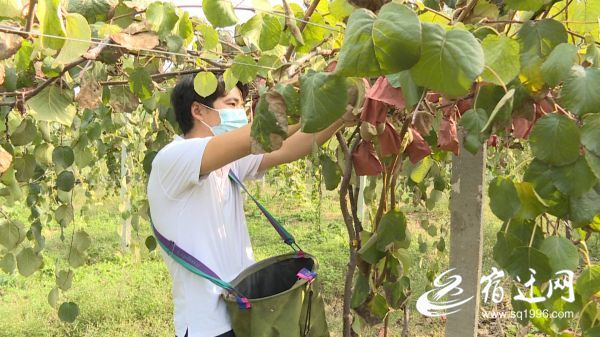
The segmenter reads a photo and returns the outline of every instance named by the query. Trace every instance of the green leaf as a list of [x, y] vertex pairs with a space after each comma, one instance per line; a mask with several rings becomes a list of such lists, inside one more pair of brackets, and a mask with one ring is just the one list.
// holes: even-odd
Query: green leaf
[[589, 151], [593, 152], [596, 156], [600, 156], [600, 114], [591, 115], [584, 119], [582, 131], [581, 136], [581, 142], [585, 147]]
[[84, 265], [86, 262], [87, 257], [85, 253], [80, 251], [76, 248], [72, 248], [69, 253], [68, 256], [69, 266], [70, 264], [73, 268], [77, 268]]
[[79, 308], [77, 304], [72, 302], [65, 302], [60, 305], [58, 312], [58, 315], [61, 321], [69, 323], [73, 323], [76, 319], [79, 314]]
[[300, 92], [301, 96], [301, 126], [303, 132], [314, 133], [324, 129], [342, 116], [346, 109], [347, 95], [347, 86], [346, 79], [333, 74], [320, 72], [318, 73], [311, 71], [301, 76], [300, 81], [301, 88]]
[[25, 238], [25, 232], [22, 223], [16, 220], [7, 220], [0, 223], [0, 245], [4, 246], [8, 251], [10, 251], [17, 247]]
[[363, 261], [373, 265], [375, 264], [385, 256], [385, 253], [380, 251], [376, 248], [376, 244], [380, 236], [376, 233], [372, 234], [366, 231], [362, 231], [360, 234], [361, 242], [363, 243], [358, 253]]
[[230, 92], [236, 86], [239, 81], [233, 74], [232, 70], [228, 67], [223, 74], [223, 79], [225, 86], [225, 90], [226, 92]]
[[59, 168], [64, 170], [72, 165], [74, 161], [74, 153], [72, 149], [68, 146], [57, 146], [52, 152], [52, 162]]
[[518, 34], [518, 38], [521, 49], [521, 72], [520, 79], [530, 91], [535, 92], [539, 91], [543, 88], [544, 82], [541, 72], [541, 66], [555, 47], [562, 43], [568, 43], [567, 33], [563, 24], [555, 20], [549, 19], [544, 19], [540, 21], [526, 21], [522, 26]]
[[544, 212], [546, 207], [548, 206], [541, 198], [534, 189], [532, 184], [527, 182], [522, 182], [515, 184], [521, 205], [520, 209], [515, 216], [515, 218], [522, 220], [534, 219], [540, 214]]
[[56, 276], [56, 284], [61, 290], [66, 291], [70, 289], [72, 285], [72, 279], [73, 281], [74, 272], [70, 269], [66, 269], [68, 270], [61, 270]]
[[35, 158], [33, 155], [28, 154], [20, 158], [16, 158], [13, 164], [14, 168], [15, 168], [16, 172], [15, 176], [18, 182], [28, 182], [34, 175], [36, 167], [36, 163]]
[[490, 200], [490, 207], [493, 213], [501, 220], [507, 221], [514, 216], [521, 206], [518, 193], [514, 183], [510, 178], [504, 177], [495, 177], [490, 183], [488, 193]]
[[418, 184], [422, 182], [426, 177], [430, 170], [433, 165], [433, 161], [430, 156], [426, 156], [428, 157], [423, 158], [412, 170], [410, 174], [410, 179], [414, 182]]
[[61, 49], [55, 61], [56, 64], [67, 64], [81, 57], [87, 51], [91, 44], [89, 41], [91, 40], [91, 30], [89, 25], [85, 18], [81, 15], [76, 13], [66, 14], [66, 37], [70, 39], [76, 39], [74, 40], [65, 40], [64, 44]]
[[580, 227], [588, 225], [591, 223], [596, 215], [600, 214], [600, 185], [596, 185], [596, 186], [580, 196], [569, 198], [570, 219], [572, 220], [575, 227]]
[[564, 115], [552, 114], [548, 114], [538, 120], [531, 133], [530, 140], [534, 156], [552, 165], [558, 166], [571, 164], [577, 160], [579, 156], [580, 138], [580, 131], [575, 122]]
[[271, 10], [271, 5], [269, 1], [270, 0], [252, 0], [252, 4], [254, 8], [254, 9], [259, 10], [267, 11]]
[[48, 166], [53, 163], [52, 162], [52, 155], [54, 148], [52, 144], [46, 143], [42, 143], [35, 147], [34, 154], [36, 162], [44, 166]]
[[342, 20], [347, 17], [351, 15], [355, 8], [347, 1], [349, 0], [334, 0], [330, 2], [329, 6], [331, 14], [337, 19], [341, 21]]
[[150, 252], [151, 252], [156, 249], [157, 245], [157, 242], [153, 235], [151, 235], [147, 237], [145, 241], [145, 245]]
[[21, 146], [26, 145], [32, 142], [37, 134], [37, 130], [32, 120], [28, 118], [24, 118], [21, 122], [18, 127], [14, 130], [10, 136], [10, 139], [13, 146]]
[[508, 8], [516, 10], [531, 11], [535, 11], [541, 8], [544, 4], [544, 0], [505, 0], [504, 3], [506, 6]]
[[599, 181], [600, 179], [600, 157], [589, 151], [585, 153], [585, 158], [590, 168], [594, 173]]
[[388, 74], [410, 69], [419, 59], [421, 52], [421, 25], [415, 12], [403, 5], [392, 2], [385, 5], [379, 10], [377, 18], [373, 25], [372, 35], [376, 58], [383, 73]]
[[67, 126], [70, 126], [76, 113], [76, 109], [72, 103], [73, 101], [71, 92], [66, 90], [61, 89], [58, 85], [50, 85], [28, 100], [26, 102], [29, 112], [33, 118], [39, 121], [43, 121], [58, 122]]
[[61, 226], [61, 227], [65, 227], [72, 223], [74, 216], [72, 207], [68, 205], [60, 205], [55, 211], [54, 215], [56, 220]]
[[146, 19], [150, 24], [153, 30], [157, 32], [160, 38], [164, 40], [171, 32], [175, 26], [179, 19], [176, 13], [175, 8], [171, 3], [163, 2], [152, 2], [146, 10]]
[[421, 45], [421, 28], [418, 18], [414, 12], [405, 6], [397, 3], [390, 3], [383, 6], [377, 16], [367, 9], [359, 9], [353, 12], [349, 19], [336, 70], [338, 74], [349, 77], [363, 77], [394, 73], [411, 68], [419, 60]]
[[33, 250], [34, 249], [27, 247], [29, 248], [24, 248], [16, 255], [17, 266], [20, 274], [26, 277], [32, 275], [36, 271], [42, 266], [42, 257], [37, 255]]
[[342, 173], [340, 168], [328, 155], [323, 155], [319, 157], [321, 162], [324, 182], [327, 190], [331, 191], [336, 189], [339, 184], [341, 180]]
[[554, 185], [564, 194], [575, 197], [580, 196], [591, 189], [596, 184], [597, 180], [584, 157], [580, 156], [578, 160], [571, 164], [554, 168], [552, 177]]
[[218, 85], [218, 81], [215, 75], [211, 72], [199, 72], [194, 79], [194, 89], [200, 96], [205, 97], [209, 96], [216, 91]]
[[488, 35], [482, 42], [482, 48], [484, 53], [485, 63], [485, 69], [481, 75], [484, 81], [500, 85], [505, 85], [511, 81], [519, 74], [520, 68], [520, 48], [518, 42], [511, 38], [505, 36], [493, 35]]
[[194, 37], [194, 33], [192, 21], [190, 19], [190, 15], [188, 12], [184, 12], [179, 19], [177, 26], [177, 30], [178, 36], [184, 40], [187, 45], [192, 41]]
[[398, 210], [391, 210], [382, 217], [377, 229], [378, 237], [376, 245], [377, 249], [385, 252], [388, 245], [395, 242], [401, 242], [407, 240], [407, 222], [404, 213]]
[[565, 79], [569, 74], [572, 67], [578, 61], [578, 50], [576, 46], [568, 43], [562, 43], [554, 48], [546, 60], [542, 65], [541, 70], [542, 77], [546, 83], [553, 87], [557, 85]]
[[49, 48], [58, 51], [64, 44], [65, 40], [60, 38], [50, 37], [53, 36], [64, 37], [65, 35], [64, 29], [61, 16], [60, 0], [41, 0], [37, 2], [36, 13], [39, 23], [39, 31], [46, 36], [39, 37], [43, 48]]
[[[557, 20], [565, 21], [569, 21], [568, 27], [571, 31], [577, 32], [583, 35], [588, 35], [597, 41], [599, 36], [598, 17], [600, 17], [600, 2], [596, 1], [585, 0], [585, 1], [580, 0], [578, 1], [571, 1], [568, 5], [568, 10], [564, 10], [557, 16]], [[549, 15], [556, 15], [559, 10], [560, 12], [565, 5], [565, 2], [560, 2], [555, 5]]]
[[289, 84], [285, 85], [279, 82], [274, 89], [283, 96], [285, 100], [287, 115], [291, 117], [300, 117], [300, 111], [301, 103], [300, 96], [299, 92], [295, 89], [293, 85]]
[[587, 113], [593, 113], [600, 112], [600, 69], [592, 68], [585, 68], [577, 65], [572, 68], [569, 76], [565, 81], [560, 94], [560, 99], [566, 108], [577, 115], [581, 116]]
[[508, 273], [516, 280], [518, 276], [522, 284], [529, 280], [531, 275], [530, 268], [536, 271], [535, 277], [537, 284], [547, 281], [551, 278], [552, 268], [551, 270], [549, 259], [546, 255], [536, 248], [524, 246], [516, 248], [511, 255], [509, 264], [506, 269]]
[[16, 262], [15, 257], [12, 253], [8, 253], [4, 255], [2, 259], [0, 259], [0, 269], [2, 269], [5, 273], [10, 274], [14, 271], [16, 267]]
[[356, 308], [363, 304], [367, 299], [370, 292], [369, 279], [366, 277], [359, 271], [357, 275], [353, 290], [351, 301], [351, 308]]
[[267, 51], [272, 49], [276, 47], [279, 43], [280, 37], [283, 30], [283, 26], [279, 19], [272, 15], [265, 14], [262, 18], [262, 23], [260, 32], [260, 36], [258, 46], [263, 51]]
[[137, 67], [129, 72], [129, 76], [128, 81], [130, 90], [140, 98], [143, 99], [151, 97], [153, 95], [154, 85], [152, 79], [150, 75], [146, 69], [141, 67]]
[[219, 40], [218, 33], [212, 26], [205, 24], [202, 23], [195, 27], [198, 31], [199, 30], [204, 40], [203, 49], [207, 49], [208, 50], [216, 48], [219, 43]]
[[379, 323], [385, 318], [389, 311], [389, 308], [387, 303], [385, 299], [382, 295], [378, 294], [376, 294], [373, 298], [368, 304], [368, 308], [371, 314], [372, 314], [377, 318]]
[[486, 124], [481, 131], [482, 133], [490, 130], [492, 123], [496, 122], [496, 125], [503, 125], [507, 123], [510, 123], [512, 115], [513, 106], [515, 90], [516, 89], [512, 88], [508, 90], [495, 106]]
[[20, 0], [0, 0], [0, 9], [1, 7], [3, 11], [2, 13], [2, 17], [10, 18], [19, 17], [23, 14], [21, 13], [22, 7], [21, 9], [22, 5]]
[[375, 53], [374, 43], [372, 38], [373, 34], [373, 24], [377, 16], [372, 12], [363, 8], [359, 8], [353, 12], [348, 21], [343, 43], [339, 55], [338, 61], [335, 72], [343, 76], [367, 77], [380, 75], [382, 72]]
[[584, 303], [588, 301], [592, 296], [600, 290], [600, 266], [589, 266], [584, 269], [580, 275], [577, 280], [576, 287], [576, 292], [580, 294]]
[[464, 147], [470, 152], [474, 154], [478, 152], [482, 144], [487, 138], [486, 134], [483, 134], [481, 131], [484, 127], [488, 119], [486, 111], [480, 108], [475, 109], [471, 109], [464, 113], [462, 117], [459, 120], [459, 125], [465, 129]]
[[544, 239], [540, 247], [540, 251], [548, 257], [550, 268], [551, 266], [552, 274], [562, 270], [568, 270], [575, 271], [579, 263], [579, 255], [576, 246], [568, 239], [561, 237], [552, 236]]
[[282, 95], [275, 91], [271, 90], [261, 96], [257, 105], [254, 118], [251, 129], [252, 147], [252, 152], [256, 153], [271, 152], [280, 148], [283, 142], [287, 137], [287, 117], [286, 113], [285, 100]]
[[257, 74], [258, 70], [256, 66], [257, 64], [252, 56], [239, 54], [234, 59], [232, 63], [231, 69], [234, 76], [238, 78], [240, 82], [245, 84], [253, 81]]
[[81, 252], [83, 252], [89, 248], [91, 244], [91, 239], [88, 233], [83, 230], [80, 230], [75, 233], [73, 237], [73, 247], [80, 251]]
[[75, 181], [74, 174], [70, 171], [63, 171], [58, 175], [56, 183], [56, 187], [60, 190], [67, 192], [71, 191], [73, 189]]
[[[67, 0], [66, 3], [66, 11], [70, 13], [77, 13], [82, 15], [88, 22], [93, 23], [100, 21], [106, 21], [107, 13], [117, 6], [114, 0]], [[124, 14], [115, 9], [114, 17]]]
[[445, 31], [440, 25], [427, 23], [423, 23], [423, 47], [420, 60], [410, 71], [417, 84], [450, 96], [460, 96], [467, 93], [476, 77], [484, 71], [484, 55], [480, 44], [470, 32], [460, 29]]
[[204, 13], [209, 22], [215, 27], [226, 27], [234, 25], [238, 20], [235, 14], [233, 6], [230, 0], [203, 0], [202, 5]]
[[59, 298], [60, 292], [58, 287], [53, 287], [51, 291], [48, 294], [48, 299], [47, 297], [48, 303], [49, 305], [54, 308], [57, 308], [58, 304], [58, 300]]

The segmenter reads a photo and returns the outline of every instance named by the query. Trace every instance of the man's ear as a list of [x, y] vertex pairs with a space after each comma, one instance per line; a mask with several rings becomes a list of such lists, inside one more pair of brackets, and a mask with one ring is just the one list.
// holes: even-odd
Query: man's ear
[[206, 112], [206, 108], [199, 103], [197, 102], [193, 102], [191, 106], [191, 112], [193, 119], [198, 120], [203, 120], [205, 117]]

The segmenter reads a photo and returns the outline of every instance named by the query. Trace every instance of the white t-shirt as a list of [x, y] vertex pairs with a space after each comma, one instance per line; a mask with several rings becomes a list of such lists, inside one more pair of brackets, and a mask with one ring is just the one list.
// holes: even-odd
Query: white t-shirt
[[[242, 270], [255, 262], [243, 210], [243, 199], [239, 187], [228, 178], [230, 168], [241, 181], [258, 178], [263, 175], [257, 172], [263, 155], [249, 155], [207, 175], [200, 176], [200, 165], [205, 147], [211, 137], [187, 139], [177, 136], [175, 140], [159, 151], [153, 162], [147, 190], [151, 215], [155, 226], [160, 233], [206, 265], [224, 280], [228, 282], [235, 278]], [[188, 271], [159, 248], [171, 275], [173, 284], [174, 318], [175, 332], [178, 337], [184, 337], [187, 328], [189, 337], [213, 337], [231, 330], [231, 326], [224, 302], [220, 297], [222, 289], [205, 279]]]

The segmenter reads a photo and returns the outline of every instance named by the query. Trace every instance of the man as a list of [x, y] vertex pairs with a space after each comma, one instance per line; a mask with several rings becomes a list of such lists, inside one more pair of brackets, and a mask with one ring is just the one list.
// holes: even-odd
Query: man
[[[201, 261], [225, 281], [231, 281], [244, 269], [255, 262], [243, 210], [243, 199], [239, 188], [228, 179], [230, 169], [241, 181], [259, 178], [269, 168], [301, 158], [311, 152], [314, 140], [321, 145], [346, 123], [353, 123], [353, 116], [348, 113], [321, 132], [314, 134], [298, 133], [299, 125], [289, 126], [289, 136], [279, 150], [266, 154], [254, 155], [250, 153], [250, 130], [243, 107], [248, 91], [247, 87], [239, 84], [229, 92], [225, 91], [224, 79], [220, 78], [216, 92], [204, 99], [194, 91], [193, 76], [181, 79], [174, 88], [171, 98], [177, 121], [183, 134], [159, 151], [153, 162], [148, 185], [148, 195], [151, 216], [158, 232]], [[177, 336], [198, 337], [234, 336], [224, 302], [220, 297], [222, 289], [210, 282], [190, 272], [161, 250], [173, 281], [174, 323]]]

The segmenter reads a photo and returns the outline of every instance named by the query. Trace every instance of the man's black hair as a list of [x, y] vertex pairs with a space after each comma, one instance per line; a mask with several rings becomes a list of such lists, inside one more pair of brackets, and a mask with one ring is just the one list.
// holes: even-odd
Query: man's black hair
[[[171, 96], [171, 103], [174, 109], [176, 119], [183, 134], [188, 133], [193, 127], [193, 120], [191, 112], [191, 107], [194, 102], [198, 102], [212, 108], [214, 103], [217, 98], [225, 96], [227, 93], [225, 90], [225, 84], [222, 75], [217, 75], [218, 83], [216, 91], [212, 94], [206, 97], [200, 96], [194, 89], [194, 75], [186, 75], [179, 80], [172, 91]], [[236, 85], [240, 91], [244, 100], [245, 100], [248, 95], [249, 90], [247, 85], [241, 84], [239, 81]]]

